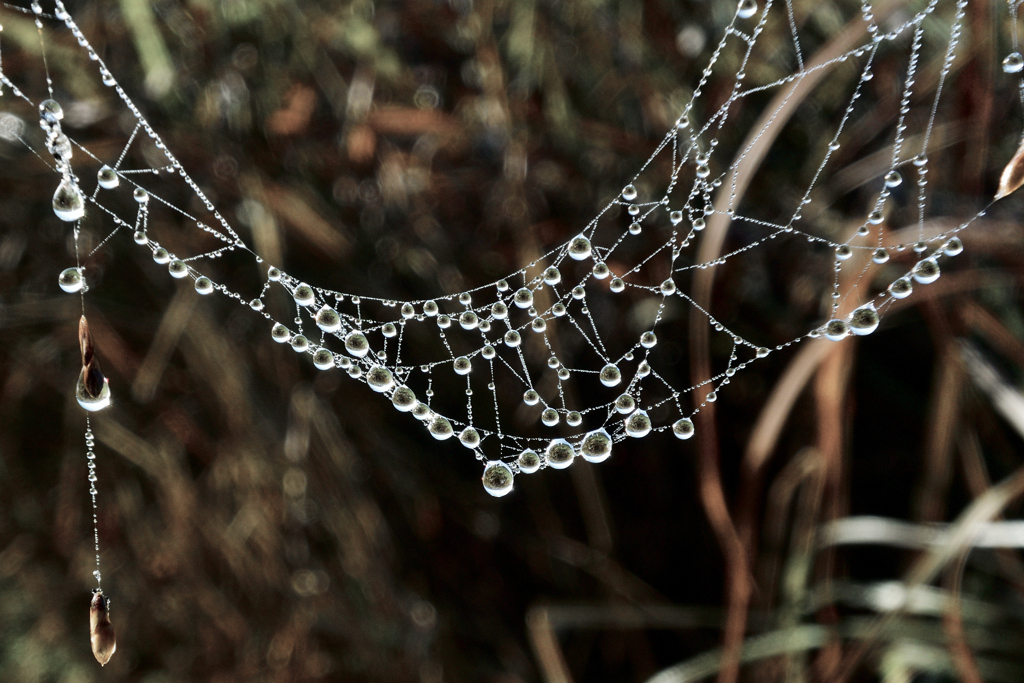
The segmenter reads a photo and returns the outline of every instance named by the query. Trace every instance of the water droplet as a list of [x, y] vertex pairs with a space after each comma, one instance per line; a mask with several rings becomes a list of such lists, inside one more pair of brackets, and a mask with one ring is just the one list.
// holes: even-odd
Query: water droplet
[[423, 310], [425, 315], [429, 317], [433, 317], [438, 315], [439, 309], [438, 304], [434, 301], [428, 301], [423, 304]]
[[641, 234], [642, 230], [641, 224], [637, 222], [632, 222], [628, 229], [629, 233], [633, 235], [637, 235]]
[[941, 248], [943, 253], [948, 256], [956, 256], [963, 252], [963, 245], [961, 240], [957, 237], [952, 237]]
[[470, 330], [474, 329], [478, 326], [479, 322], [478, 316], [472, 311], [464, 311], [459, 318], [459, 325], [465, 330]]
[[173, 278], [180, 279], [189, 275], [189, 267], [182, 261], [178, 259], [174, 259], [169, 262], [168, 267], [168, 272]]
[[742, 19], [747, 19], [751, 17], [756, 13], [758, 8], [756, 0], [740, 0], [737, 9], [737, 16]]
[[514, 475], [510, 467], [503, 462], [499, 461], [492, 461], [487, 463], [482, 478], [482, 482], [485, 489], [490, 495], [497, 497], [501, 497], [506, 495], [512, 491]]
[[650, 374], [651, 369], [650, 365], [646, 361], [642, 361], [638, 366], [637, 371], [637, 376], [642, 378]]
[[924, 284], [929, 284], [937, 280], [941, 273], [938, 265], [936, 261], [932, 259], [926, 259], [919, 262], [912, 271], [913, 279], [919, 283]]
[[553, 426], [559, 423], [559, 414], [554, 408], [548, 408], [541, 412], [541, 421], [546, 426]]
[[640, 339], [640, 343], [642, 347], [649, 349], [654, 347], [657, 343], [657, 337], [653, 331], [649, 331], [642, 334]]
[[313, 357], [314, 366], [321, 370], [331, 369], [336, 367], [334, 354], [329, 350], [325, 348], [320, 348], [315, 353]]
[[850, 246], [845, 244], [839, 246], [835, 249], [835, 253], [836, 259], [841, 260], [845, 260], [849, 259], [852, 255], [852, 250]]
[[101, 188], [108, 189], [113, 189], [119, 186], [119, 178], [116, 172], [110, 167], [105, 165], [97, 172], [97, 181]]
[[307, 284], [303, 283], [296, 287], [293, 293], [293, 297], [296, 303], [301, 306], [308, 306], [315, 303], [315, 294], [313, 289]]
[[287, 327], [281, 324], [275, 324], [272, 329], [272, 339], [276, 342], [283, 343], [289, 340], [291, 336], [290, 332]]
[[571, 426], [575, 427], [580, 425], [583, 420], [581, 413], [577, 411], [570, 411], [566, 416], [566, 423]]
[[571, 293], [572, 297], [576, 300], [580, 300], [584, 299], [586, 294], [585, 290], [582, 286], [578, 285], [572, 289]]
[[80, 270], [74, 267], [63, 270], [58, 277], [58, 283], [60, 288], [64, 291], [70, 293], [75, 293], [81, 291], [84, 285], [84, 281]]
[[361, 358], [366, 356], [370, 349], [368, 341], [364, 334], [360, 331], [352, 331], [345, 338], [345, 347], [347, 352], [354, 357]]
[[267, 274], [268, 280], [273, 281], [279, 281], [281, 277], [281, 272], [278, 268], [274, 267], [270, 267]]
[[468, 375], [472, 369], [471, 361], [465, 356], [460, 356], [454, 360], [453, 367], [456, 374], [461, 375]]
[[884, 180], [885, 186], [891, 188], [896, 187], [900, 185], [902, 181], [902, 177], [899, 172], [895, 170], [891, 170], [885, 175]]
[[628, 414], [632, 412], [636, 409], [636, 404], [634, 398], [629, 394], [621, 394], [616, 400], [614, 406], [616, 411], [621, 414]]
[[1022, 57], [1021, 53], [1015, 51], [1006, 56], [1002, 62], [1003, 71], [1008, 74], [1015, 74], [1021, 72], [1024, 67], [1024, 57]]
[[538, 392], [532, 389], [530, 389], [524, 392], [523, 399], [524, 403], [531, 406], [539, 403], [540, 399]]
[[293, 350], [298, 353], [305, 352], [309, 347], [309, 343], [307, 338], [301, 334], [297, 334], [291, 338], [290, 343]]
[[564, 381], [570, 379], [570, 372], [567, 368], [563, 367], [558, 370], [557, 374], [558, 378]]
[[385, 367], [379, 365], [375, 365], [368, 370], [366, 374], [366, 383], [374, 392], [383, 393], [390, 390], [394, 387], [394, 380], [391, 371]]
[[540, 468], [541, 462], [539, 455], [533, 449], [526, 449], [521, 452], [517, 459], [520, 472], [528, 474], [536, 472]]
[[667, 279], [661, 283], [660, 288], [661, 293], [666, 296], [674, 294], [676, 291], [676, 285], [672, 277]]
[[451, 319], [446, 315], [441, 314], [437, 318], [437, 323], [438, 327], [442, 329], [446, 329], [450, 327], [451, 323]]
[[851, 315], [849, 319], [849, 326], [854, 335], [862, 336], [870, 334], [877, 329], [879, 322], [879, 316], [873, 304], [870, 303], [855, 310]]
[[146, 204], [149, 200], [149, 193], [145, 189], [137, 186], [133, 192], [133, 196], [136, 202], [140, 204]]
[[396, 388], [392, 395], [392, 402], [394, 407], [401, 412], [409, 412], [415, 409], [418, 402], [415, 393], [408, 387], [403, 385]]
[[568, 247], [568, 253], [571, 258], [578, 261], [585, 260], [591, 256], [592, 249], [590, 239], [581, 234], [571, 240]]
[[466, 292], [460, 294], [458, 298], [459, 303], [465, 306], [469, 306], [472, 301], [472, 297], [470, 293]]
[[551, 309], [552, 314], [557, 317], [563, 317], [567, 312], [565, 305], [559, 302], [553, 305]]
[[620, 278], [616, 277], [611, 280], [610, 285], [610, 290], [615, 293], [620, 293], [625, 290], [625, 285], [624, 281]]
[[559, 270], [556, 267], [552, 266], [546, 269], [543, 274], [544, 282], [549, 285], [553, 285], [558, 284], [561, 280], [561, 275]]
[[260, 299], [252, 299], [249, 303], [250, 308], [255, 311], [260, 311], [263, 309], [264, 305], [263, 301]]
[[845, 338], [849, 333], [849, 325], [843, 320], [837, 319], [833, 319], [826, 324], [824, 332], [826, 338], [832, 341], [839, 341]]
[[564, 439], [553, 439], [548, 445], [545, 452], [545, 458], [548, 465], [555, 469], [565, 469], [571, 465], [576, 455], [575, 450], [569, 442]]
[[598, 262], [593, 266], [592, 273], [596, 279], [605, 279], [612, 273], [606, 263], [602, 262]]
[[612, 364], [606, 364], [599, 373], [599, 378], [602, 384], [607, 387], [613, 387], [619, 384], [621, 380], [621, 374], [618, 368]]
[[713, 403], [717, 401], [717, 392], [712, 389], [705, 397], [705, 401], [709, 403]]
[[513, 330], [509, 330], [504, 336], [504, 343], [509, 347], [514, 348], [519, 346], [521, 342], [521, 336], [518, 331]]
[[692, 225], [693, 230], [698, 232], [703, 230], [706, 226], [705, 220], [699, 217], [693, 220]]
[[889, 260], [890, 256], [887, 250], [883, 248], [877, 248], [873, 253], [872, 257], [872, 261], [877, 264], [881, 264], [885, 263]]
[[770, 354], [770, 350], [765, 347], [760, 347], [756, 349], [755, 354], [757, 358], [763, 358]]
[[636, 438], [641, 438], [650, 433], [652, 426], [649, 416], [644, 410], [637, 409], [625, 419], [624, 424], [626, 433], [630, 436]]
[[459, 440], [461, 444], [467, 448], [474, 449], [480, 444], [481, 439], [479, 434], [475, 428], [471, 427], [465, 427], [459, 435]]
[[921, 153], [914, 158], [913, 164], [918, 167], [922, 167], [926, 165], [928, 161], [928, 157], [925, 153]]
[[884, 214], [879, 210], [873, 210], [868, 217], [868, 222], [873, 225], [881, 224], [884, 220]]
[[430, 433], [436, 440], [446, 440], [455, 434], [451, 424], [447, 419], [442, 416], [434, 416], [428, 427]]
[[682, 211], [676, 210], [670, 213], [669, 218], [672, 225], [677, 225], [682, 222], [684, 216]]
[[382, 335], [386, 338], [394, 338], [398, 333], [398, 329], [394, 324], [389, 322], [384, 324], [381, 329]]
[[199, 276], [194, 283], [195, 291], [201, 295], [208, 295], [214, 291], [214, 286], [211, 280], [204, 276]]
[[674, 436], [681, 440], [686, 440], [692, 437], [694, 433], [694, 426], [691, 420], [687, 418], [682, 418], [673, 423], [672, 428]]
[[135, 243], [140, 245], [144, 245], [148, 244], [148, 237], [145, 231], [138, 230], [133, 233], [133, 239]]
[[80, 219], [84, 216], [85, 210], [83, 195], [75, 184], [67, 179], [63, 179], [59, 185], [53, 196], [52, 205], [56, 216], [63, 221], [72, 222]]
[[890, 285], [888, 289], [893, 298], [902, 299], [910, 296], [912, 292], [912, 282], [907, 278], [899, 278]]
[[539, 317], [534, 319], [531, 323], [531, 329], [536, 333], [541, 333], [545, 331], [547, 326], [546, 321], [542, 318]]
[[589, 432], [585, 436], [580, 447], [580, 452], [583, 458], [589, 462], [594, 463], [599, 463], [605, 461], [610, 457], [612, 450], [612, 439], [605, 429], [601, 429]]
[[52, 99], [47, 99], [40, 103], [39, 107], [40, 115], [48, 122], [52, 124], [57, 123], [64, 118], [64, 113], [60, 104]]
[[524, 287], [517, 290], [513, 297], [513, 301], [516, 306], [521, 309], [529, 308], [533, 303], [533, 292], [529, 289]]
[[341, 319], [338, 313], [331, 307], [324, 305], [317, 313], [315, 317], [316, 324], [322, 330], [329, 333], [336, 332], [341, 329]]
[[504, 292], [509, 289], [509, 285], [506, 280], [502, 279], [497, 282], [496, 286], [499, 292]]
[[630, 184], [625, 187], [622, 192], [622, 196], [624, 200], [631, 201], [635, 200], [638, 194], [637, 190], [634, 185]]

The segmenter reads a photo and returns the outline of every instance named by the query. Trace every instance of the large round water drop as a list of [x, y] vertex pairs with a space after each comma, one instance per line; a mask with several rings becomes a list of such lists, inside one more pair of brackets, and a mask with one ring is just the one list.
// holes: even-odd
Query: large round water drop
[[849, 319], [849, 327], [853, 334], [860, 336], [868, 335], [875, 331], [879, 323], [879, 316], [873, 304], [868, 304], [853, 311]]
[[514, 475], [510, 467], [503, 462], [499, 461], [491, 461], [486, 466], [482, 478], [482, 482], [485, 489], [490, 495], [497, 497], [501, 497], [506, 495], [512, 491]]
[[901, 299], [909, 297], [912, 293], [913, 290], [911, 281], [907, 278], [900, 278], [891, 283], [888, 289], [890, 293], [894, 298]]
[[582, 442], [580, 450], [582, 457], [589, 462], [594, 463], [600, 463], [607, 459], [611, 455], [612, 447], [612, 440], [609, 434], [604, 429], [600, 429], [587, 433]]
[[40, 113], [43, 119], [52, 124], [58, 122], [64, 118], [64, 113], [60, 104], [52, 99], [47, 99], [40, 103], [39, 107]]
[[197, 293], [201, 295], [210, 295], [214, 290], [214, 286], [212, 282], [208, 277], [201, 276], [196, 279], [194, 286]]
[[692, 421], [687, 418], [681, 418], [672, 425], [673, 434], [679, 439], [684, 440], [690, 439], [693, 435], [695, 430]]
[[1008, 74], [1013, 74], [1020, 73], [1024, 67], [1024, 59], [1020, 52], [1015, 51], [1011, 53], [1003, 60], [1002, 65], [1003, 71]]
[[293, 297], [296, 303], [302, 306], [309, 306], [315, 302], [315, 294], [313, 289], [307, 284], [303, 283], [296, 287], [293, 293]]
[[847, 337], [850, 331], [847, 323], [843, 320], [837, 319], [833, 319], [828, 322], [825, 327], [824, 332], [826, 338], [832, 341], [839, 341]]
[[378, 365], [370, 368], [366, 375], [366, 381], [369, 387], [374, 391], [380, 393], [388, 391], [394, 387], [394, 380], [391, 371], [384, 367]]
[[637, 189], [634, 185], [630, 184], [625, 187], [622, 192], [622, 196], [624, 200], [631, 201], [635, 200], [638, 195]]
[[434, 416], [429, 425], [428, 430], [433, 437], [438, 440], [446, 440], [451, 437], [454, 433], [451, 423], [447, 419], [442, 416]]
[[747, 19], [753, 16], [757, 12], [758, 6], [756, 0], [740, 0], [737, 9], [737, 16], [742, 19]]
[[101, 410], [109, 406], [111, 399], [111, 393], [109, 387], [109, 381], [99, 373], [90, 380], [95, 384], [98, 378], [101, 382], [98, 391], [90, 391], [87, 385], [87, 369], [83, 368], [78, 380], [76, 387], [76, 398], [81, 407], [88, 411], [93, 412]]
[[529, 308], [533, 303], [534, 298], [533, 293], [530, 289], [524, 287], [517, 290], [514, 296], [513, 301], [518, 308], [523, 309]]
[[568, 253], [571, 258], [578, 261], [584, 260], [590, 257], [592, 249], [590, 240], [582, 234], [572, 239], [568, 247]]
[[543, 278], [546, 284], [551, 285], [558, 284], [561, 280], [561, 274], [557, 267], [551, 266], [546, 269], [543, 274]]
[[635, 399], [629, 394], [621, 394], [616, 400], [614, 406], [616, 411], [621, 414], [628, 414], [634, 411], [636, 407]]
[[272, 329], [272, 337], [275, 342], [282, 343], [287, 342], [291, 336], [290, 332], [287, 327], [281, 324], [275, 324]]
[[361, 358], [366, 356], [370, 349], [368, 341], [363, 333], [359, 331], [352, 331], [345, 338], [345, 345], [346, 351], [354, 357]]
[[83, 195], [75, 184], [64, 178], [59, 185], [53, 196], [52, 205], [56, 216], [63, 221], [72, 222], [81, 219], [84, 215], [85, 211]]
[[469, 374], [473, 368], [470, 360], [467, 356], [460, 356], [453, 361], [453, 368], [456, 374], [464, 376]]
[[326, 370], [336, 367], [334, 353], [325, 348], [320, 348], [315, 353], [313, 357], [314, 366], [321, 370]]
[[912, 274], [915, 281], [922, 284], [929, 284], [937, 280], [941, 273], [938, 265], [936, 261], [931, 259], [926, 259], [919, 262], [913, 269]]
[[517, 461], [520, 472], [527, 473], [527, 474], [536, 472], [540, 468], [541, 462], [540, 457], [533, 449], [526, 449], [519, 454]]
[[475, 449], [480, 444], [481, 438], [477, 430], [472, 427], [466, 427], [459, 435], [459, 440], [462, 445], [470, 449]]
[[601, 370], [599, 374], [599, 378], [602, 384], [607, 387], [613, 387], [619, 384], [621, 380], [621, 373], [615, 365], [611, 364], [606, 364]]
[[410, 412], [415, 408], [418, 402], [415, 393], [408, 387], [403, 385], [396, 388], [392, 395], [392, 402], [395, 408], [402, 412]]
[[341, 328], [341, 319], [338, 313], [331, 307], [324, 305], [317, 313], [315, 319], [317, 326], [322, 330], [329, 333], [338, 332]]
[[559, 438], [551, 441], [547, 447], [545, 453], [545, 458], [549, 466], [556, 469], [565, 469], [571, 465], [576, 454], [572, 445], [564, 439]]
[[649, 434], [652, 428], [652, 423], [646, 411], [638, 409], [628, 416], [624, 422], [625, 430], [628, 435], [635, 438], [641, 438]]
[[58, 284], [63, 291], [70, 293], [75, 293], [81, 291], [84, 285], [84, 281], [81, 272], [78, 268], [73, 267], [63, 270], [60, 274], [58, 280]]

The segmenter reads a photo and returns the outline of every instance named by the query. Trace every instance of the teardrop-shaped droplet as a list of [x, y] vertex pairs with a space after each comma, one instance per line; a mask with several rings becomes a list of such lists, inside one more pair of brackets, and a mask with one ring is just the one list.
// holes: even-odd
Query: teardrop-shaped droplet
[[875, 225], [881, 224], [884, 220], [884, 214], [879, 210], [873, 210], [868, 217], [868, 223]]
[[99, 185], [104, 189], [113, 189], [119, 187], [119, 178], [116, 172], [110, 167], [105, 165], [97, 172], [97, 180]]
[[101, 590], [96, 590], [93, 595], [90, 606], [90, 636], [92, 652], [97, 661], [103, 666], [109, 661], [116, 650], [116, 639], [114, 630], [109, 617], [109, 607], [108, 602]]
[[691, 420], [687, 418], [682, 418], [673, 423], [672, 428], [674, 436], [679, 439], [686, 440], [692, 437], [694, 433], [694, 426]]
[[84, 281], [80, 269], [76, 267], [64, 269], [60, 274], [58, 280], [59, 287], [64, 291], [70, 293], [75, 293], [81, 291], [84, 285]]
[[315, 303], [315, 294], [313, 289], [307, 284], [303, 283], [296, 287], [293, 293], [293, 297], [296, 303], [301, 306], [308, 306]]
[[324, 305], [317, 313], [315, 319], [317, 326], [322, 330], [329, 333], [338, 332], [341, 328], [341, 319], [338, 313], [331, 307]]
[[520, 472], [529, 474], [537, 471], [540, 467], [541, 463], [540, 457], [533, 449], [526, 449], [518, 456], [517, 461]]
[[669, 278], [661, 283], [660, 288], [661, 293], [666, 296], [674, 294], [676, 291], [676, 284], [672, 278]]
[[628, 414], [634, 411], [636, 407], [635, 399], [629, 394], [621, 394], [616, 400], [614, 406], [617, 412], [624, 415]]
[[956, 256], [963, 252], [963, 242], [957, 237], [952, 237], [941, 248], [943, 253], [947, 256]]
[[144, 188], [140, 187], [136, 187], [133, 192], [133, 197], [137, 203], [144, 204], [148, 203], [149, 199], [149, 194]]
[[583, 458], [589, 462], [594, 463], [598, 463], [602, 462], [610, 457], [612, 450], [612, 439], [605, 429], [599, 429], [594, 431], [588, 432], [581, 443], [580, 452]]
[[845, 244], [838, 246], [835, 250], [835, 256], [837, 260], [847, 260], [851, 257], [853, 252], [850, 246]]
[[485, 489], [490, 495], [497, 497], [501, 497], [506, 495], [512, 491], [514, 475], [510, 467], [503, 462], [499, 461], [490, 461], [486, 466], [482, 478], [482, 482]]
[[549, 467], [556, 469], [565, 469], [571, 465], [576, 455], [575, 450], [571, 444], [564, 439], [559, 438], [551, 441], [545, 451], [545, 459]]
[[628, 435], [635, 438], [641, 438], [649, 434], [652, 428], [652, 423], [646, 411], [638, 409], [628, 416], [624, 422], [625, 430]]
[[411, 412], [416, 406], [418, 401], [414, 392], [408, 387], [403, 385], [396, 388], [392, 395], [392, 402], [395, 408], [402, 412]]
[[363, 333], [359, 331], [352, 331], [345, 338], [345, 347], [347, 352], [353, 356], [359, 358], [365, 357], [368, 353], [370, 349], [368, 341]]
[[75, 184], [67, 179], [63, 179], [59, 185], [53, 196], [52, 206], [57, 218], [67, 222], [72, 222], [80, 219], [84, 216], [85, 208], [83, 195]]
[[58, 122], [64, 118], [64, 113], [60, 104], [52, 99], [47, 99], [40, 103], [39, 107], [40, 113], [43, 119], [52, 124]]
[[472, 427], [465, 427], [459, 435], [459, 441], [465, 448], [474, 449], [480, 444], [481, 439], [477, 430]]
[[585, 260], [591, 256], [592, 249], [590, 239], [581, 234], [571, 240], [568, 247], [568, 253], [571, 258], [578, 261]]
[[111, 398], [111, 393], [109, 387], [109, 382], [97, 368], [88, 369], [83, 367], [76, 385], [76, 398], [81, 407], [88, 411], [93, 412], [101, 410], [109, 406]]
[[870, 303], [853, 311], [849, 319], [849, 327], [853, 334], [860, 336], [869, 335], [877, 329], [879, 322], [879, 316], [873, 304]]
[[622, 192], [622, 197], [627, 201], [631, 201], [635, 200], [638, 195], [637, 189], [634, 185], [630, 184], [625, 187]]

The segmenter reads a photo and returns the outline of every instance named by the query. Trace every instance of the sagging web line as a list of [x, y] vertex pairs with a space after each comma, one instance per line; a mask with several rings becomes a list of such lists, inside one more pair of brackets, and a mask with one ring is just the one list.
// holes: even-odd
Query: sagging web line
[[[823, 335], [833, 338], [872, 331], [892, 301], [909, 293], [911, 279], [921, 283], [937, 276], [937, 259], [961, 249], [956, 235], [975, 219], [925, 240], [923, 230], [927, 161], [923, 153], [913, 159], [900, 157], [922, 44], [924, 22], [941, 4], [934, 0], [909, 20], [885, 33], [874, 23], [870, 4], [861, 4], [870, 39], [828, 61], [805, 66], [788, 1], [786, 10], [799, 65], [798, 71], [765, 84], [744, 88], [745, 69], [774, 4], [768, 2], [749, 33], [736, 24], [757, 14], [756, 3], [740, 2], [681, 116], [621, 196], [610, 202], [574, 239], [551, 250], [508, 278], [455, 295], [399, 302], [312, 287], [272, 266], [259, 295], [251, 300], [198, 272], [195, 263], [236, 251], [248, 252], [259, 264], [263, 260], [245, 244], [184, 169], [111, 74], [59, 1], [53, 16], [65, 24], [97, 65], [103, 82], [114, 89], [138, 123], [113, 168], [113, 178], [133, 187], [139, 206], [133, 223], [99, 201], [101, 184], [87, 200], [113, 221], [114, 229], [96, 248], [125, 228], [177, 277], [191, 277], [200, 293], [218, 291], [259, 312], [271, 324], [274, 338], [312, 356], [317, 367], [340, 368], [423, 420], [434, 437], [449, 438], [459, 429], [460, 441], [486, 462], [482, 444], [497, 440], [499, 461], [487, 464], [502, 485], [488, 490], [506, 493], [516, 472], [563, 464], [556, 457], [587, 456], [586, 438], [597, 444], [591, 460], [606, 458], [613, 442], [667, 430], [685, 438], [692, 434], [691, 416], [715, 397], [733, 375], [771, 352], [729, 329], [668, 280], [657, 286], [631, 281], [651, 262], [670, 254], [671, 273], [714, 267], [783, 235], [836, 250], [833, 313], [859, 288], [871, 265], [865, 265], [844, 296], [839, 290], [841, 265], [859, 251], [871, 251], [876, 263], [887, 261], [888, 251], [913, 248], [923, 254], [917, 266], [845, 320], [837, 318], [775, 349]], [[712, 178], [718, 143], [733, 107], [747, 97], [789, 87], [790, 96], [805, 78], [838, 63], [867, 57], [832, 141], [799, 205], [784, 224], [737, 214], [737, 177], [745, 156], [774, 122], [774, 113], [734, 161]], [[852, 116], [880, 46], [913, 34], [889, 174], [873, 209], [855, 235], [841, 243], [795, 227]], [[648, 363], [647, 355], [657, 342], [655, 331], [669, 301], [677, 296], [718, 331], [733, 337], [728, 369], [701, 384], [677, 390]], [[587, 304], [588, 284], [610, 278], [610, 291], [661, 296], [652, 329], [617, 358], [608, 352]], [[581, 426], [584, 416], [604, 416], [599, 430], [579, 431], [563, 440], [506, 433], [501, 424], [496, 377], [502, 368], [525, 387], [524, 402], [541, 405], [543, 424]], [[912, 162], [919, 171], [921, 240], [885, 246], [880, 226], [873, 245], [854, 243], [882, 223], [889, 188], [902, 181], [898, 169]], [[152, 199], [223, 242], [222, 247], [185, 258], [176, 258], [146, 231]], [[712, 215], [719, 214], [766, 230], [762, 237], [704, 263], [676, 264]], [[694, 106], [733, 36], [745, 50], [729, 97], [702, 125], [692, 125]], [[673, 231], [671, 238], [621, 273], [612, 273], [606, 263], [627, 240], [664, 210], [674, 228], [687, 221], [687, 232]], [[146, 174], [178, 174], [214, 216], [215, 229], [132, 179]], [[597, 374], [607, 386], [617, 386], [624, 379], [618, 365], [637, 363], [620, 397], [573, 410], [562, 387], [573, 375]], [[434, 410], [432, 371], [448, 367], [467, 376], [466, 420]], [[557, 357], [547, 331], [554, 320], [566, 322], [592, 352], [606, 364], [603, 368], [568, 367]], [[420, 363], [401, 361], [406, 326], [431, 321], [447, 355]], [[488, 386], [495, 418], [494, 428], [476, 424], [470, 372], [476, 360], [487, 361], [491, 381]], [[537, 389], [544, 379], [532, 370], [521, 344], [534, 333], [550, 353], [548, 367], [556, 372], [557, 398], [545, 399]], [[667, 149], [672, 155], [670, 180], [660, 201], [640, 201], [634, 185]], [[140, 132], [145, 132], [170, 163], [160, 168], [121, 170], [120, 166]], [[967, 2], [958, 2], [946, 45], [947, 52], [924, 135], [924, 150], [930, 139], [944, 80], [952, 63]], [[276, 282], [296, 300], [296, 317], [286, 325], [264, 309], [265, 297]], [[625, 208], [632, 221], [607, 247], [598, 243], [599, 222], [613, 209]], [[594, 267], [571, 287], [562, 283], [561, 269], [575, 261], [594, 261]], [[673, 403], [680, 417], [672, 424], [652, 425], [646, 411]], [[63, 137], [98, 163], [103, 162], [60, 130], [59, 120], [49, 121], [43, 119], [51, 137]], [[680, 398], [710, 385], [710, 390], [693, 412], [684, 410]], [[671, 198], [692, 168], [695, 176], [682, 205], [674, 209]], [[404, 385], [424, 374], [428, 387], [422, 404]], [[72, 191], [82, 184], [60, 153], [66, 179]], [[724, 187], [730, 192], [725, 212], [715, 208], [713, 196]], [[27, 104], [36, 105], [0, 71], [0, 81]], [[532, 297], [546, 289], [551, 303], [537, 310]], [[452, 346], [452, 330], [461, 342], [475, 339], [469, 352]], [[550, 451], [555, 441], [562, 452], [546, 458], [531, 449]], [[664, 395], [649, 390], [641, 408], [641, 393], [651, 381]], [[32, 7], [42, 39], [42, 8]], [[340, 342], [346, 345], [348, 355], [326, 349]], [[517, 309], [528, 311], [526, 320], [512, 322]], [[370, 304], [376, 309], [372, 317], [363, 313]], [[18, 137], [37, 154], [36, 148], [23, 136]], [[376, 353], [369, 342], [380, 336]], [[483, 305], [474, 300], [474, 294], [486, 297]], [[308, 322], [314, 334], [303, 334]], [[517, 289], [507, 282], [522, 280]]]

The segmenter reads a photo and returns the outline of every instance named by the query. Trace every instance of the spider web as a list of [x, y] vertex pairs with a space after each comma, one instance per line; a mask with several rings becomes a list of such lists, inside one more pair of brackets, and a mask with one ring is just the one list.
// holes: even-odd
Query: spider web
[[[822, 336], [834, 341], [872, 333], [896, 302], [939, 277], [942, 262], [963, 250], [958, 235], [986, 212], [984, 208], [939, 232], [925, 229], [930, 207], [929, 158], [946, 81], [956, 58], [968, 2], [931, 1], [880, 22], [869, 2], [860, 3], [863, 37], [825, 60], [806, 62], [791, 3], [740, 1], [682, 111], [632, 181], [572, 238], [498, 281], [436, 298], [399, 301], [319, 287], [265, 261], [235, 231], [123, 89], [60, 0], [50, 13], [35, 1], [29, 8], [5, 5], [8, 10], [25, 13], [35, 21], [47, 84], [18, 84], [0, 55], [0, 136], [25, 145], [55, 173], [54, 211], [74, 229], [78, 263], [61, 274], [61, 288], [84, 295], [88, 290], [87, 259], [113, 239], [130, 237], [174, 277], [193, 281], [197, 293], [226, 296], [264, 320], [274, 340], [289, 345], [324, 371], [344, 372], [423, 424], [425, 433], [439, 440], [454, 438], [484, 464], [483, 487], [494, 496], [509, 493], [515, 476], [547, 467], [565, 468], [578, 456], [597, 463], [609, 457], [616, 442], [664, 431], [686, 440], [694, 434], [692, 416], [727, 390], [732, 378], [774, 352]], [[771, 346], [727, 326], [680, 285], [698, 271], [718, 268], [779, 238], [833, 253], [833, 273], [820, 287], [831, 290], [831, 315], [787, 342]], [[843, 63], [859, 75], [849, 84], [812, 176], [787, 215], [764, 216], [743, 198], [751, 161], [772, 138], [772, 129], [803, 90]], [[816, 192], [857, 119], [871, 112], [865, 89], [882, 54], [902, 54], [897, 122], [891, 132], [887, 165], [866, 212], [843, 241], [824, 234], [814, 217]], [[65, 132], [48, 65], [44, 30], [69, 30], [91, 62], [91, 75], [113, 91], [135, 124], [117, 155], [99, 155]], [[690, 386], [673, 386], [652, 355], [669, 309], [680, 304], [730, 347], [727, 364], [708, 379]], [[646, 304], [653, 313], [648, 330], [622, 348], [613, 347], [591, 309], [591, 302], [617, 298]], [[784, 76], [759, 82], [755, 48], [771, 22], [788, 28], [791, 67]], [[698, 249], [704, 229], [722, 219], [745, 229], [750, 237], [741, 247], [702, 260]], [[263, 285], [252, 291], [207, 274], [210, 261], [233, 258], [259, 271]], [[173, 253], [150, 227], [157, 215], [181, 220], [193, 229], [192, 253]], [[918, 262], [877, 293], [869, 284], [894, 252], [917, 252]], [[110, 231], [91, 251], [77, 249], [83, 212], [100, 216]], [[125, 168], [126, 162], [142, 144], [153, 146], [163, 161], [151, 167]], [[1007, 74], [1020, 72], [1016, 27], [1017, 2], [1009, 3], [1013, 51], [1002, 64]], [[536, 428], [519, 431], [510, 415], [522, 405], [539, 406]], [[183, 185], [198, 201], [199, 212], [174, 204], [162, 188]], [[743, 106], [759, 106], [774, 97], [752, 129], [733, 124]], [[909, 242], [892, 241], [893, 222], [917, 223], [917, 238]], [[724, 94], [708, 88], [712, 74], [725, 70], [731, 84]], [[465, 378], [465, 395], [443, 395], [452, 374]], [[282, 288], [295, 304], [287, 309], [274, 306], [269, 292]], [[96, 178], [79, 175], [82, 157], [103, 168]], [[39, 112], [42, 135], [24, 125], [25, 112]], [[649, 414], [667, 405], [671, 418], [653, 421]], [[90, 476], [95, 506], [95, 467], [90, 434]], [[660, 285], [649, 282], [652, 269], [670, 274]]]

